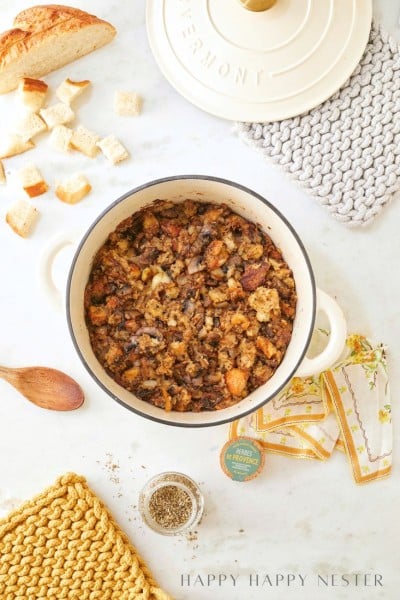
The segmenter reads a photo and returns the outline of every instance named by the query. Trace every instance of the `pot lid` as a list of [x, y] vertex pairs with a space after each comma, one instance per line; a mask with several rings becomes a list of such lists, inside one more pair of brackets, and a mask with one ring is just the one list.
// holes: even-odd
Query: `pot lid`
[[[161, 70], [170, 83], [189, 101], [206, 111], [223, 118], [246, 121], [275, 121], [295, 116], [307, 111], [321, 103], [332, 95], [344, 84], [359, 62], [367, 44], [372, 20], [372, 0], [147, 0], [147, 28], [150, 45]], [[259, 10], [268, 4], [273, 4], [268, 10]]]

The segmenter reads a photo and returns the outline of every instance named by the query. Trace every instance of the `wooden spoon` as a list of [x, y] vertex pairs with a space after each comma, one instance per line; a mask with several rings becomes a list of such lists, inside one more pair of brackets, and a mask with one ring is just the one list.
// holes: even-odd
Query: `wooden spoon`
[[43, 408], [61, 411], [74, 410], [81, 406], [84, 400], [84, 395], [82, 389], [72, 378], [60, 371], [50, 368], [43, 367], [9, 368], [0, 366], [0, 376], [17, 389], [29, 400], [36, 405]]

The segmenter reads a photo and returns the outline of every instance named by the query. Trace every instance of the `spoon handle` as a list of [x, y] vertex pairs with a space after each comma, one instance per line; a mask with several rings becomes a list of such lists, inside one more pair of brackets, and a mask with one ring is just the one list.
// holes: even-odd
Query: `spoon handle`
[[9, 382], [15, 381], [15, 378], [14, 369], [4, 367], [0, 366], [0, 377]]

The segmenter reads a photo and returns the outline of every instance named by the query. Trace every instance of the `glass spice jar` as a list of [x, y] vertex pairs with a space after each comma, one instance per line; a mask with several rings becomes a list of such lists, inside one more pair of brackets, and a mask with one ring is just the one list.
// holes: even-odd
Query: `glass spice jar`
[[149, 527], [158, 533], [165, 535], [176, 535], [193, 529], [199, 522], [203, 514], [204, 502], [203, 496], [198, 485], [189, 477], [181, 473], [175, 472], [165, 472], [151, 478], [142, 490], [139, 497], [139, 510], [143, 520]]

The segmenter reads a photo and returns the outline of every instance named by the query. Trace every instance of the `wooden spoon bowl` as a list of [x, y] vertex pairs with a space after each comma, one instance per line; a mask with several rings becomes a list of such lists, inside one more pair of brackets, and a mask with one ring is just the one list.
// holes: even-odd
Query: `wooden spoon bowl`
[[18, 390], [23, 395], [34, 404], [40, 407], [53, 410], [64, 411], [74, 410], [80, 407], [84, 400], [84, 395], [82, 390], [78, 383], [70, 377], [64, 373], [55, 369], [37, 366], [22, 368], [9, 368], [0, 366], [0, 378], [4, 379]]

